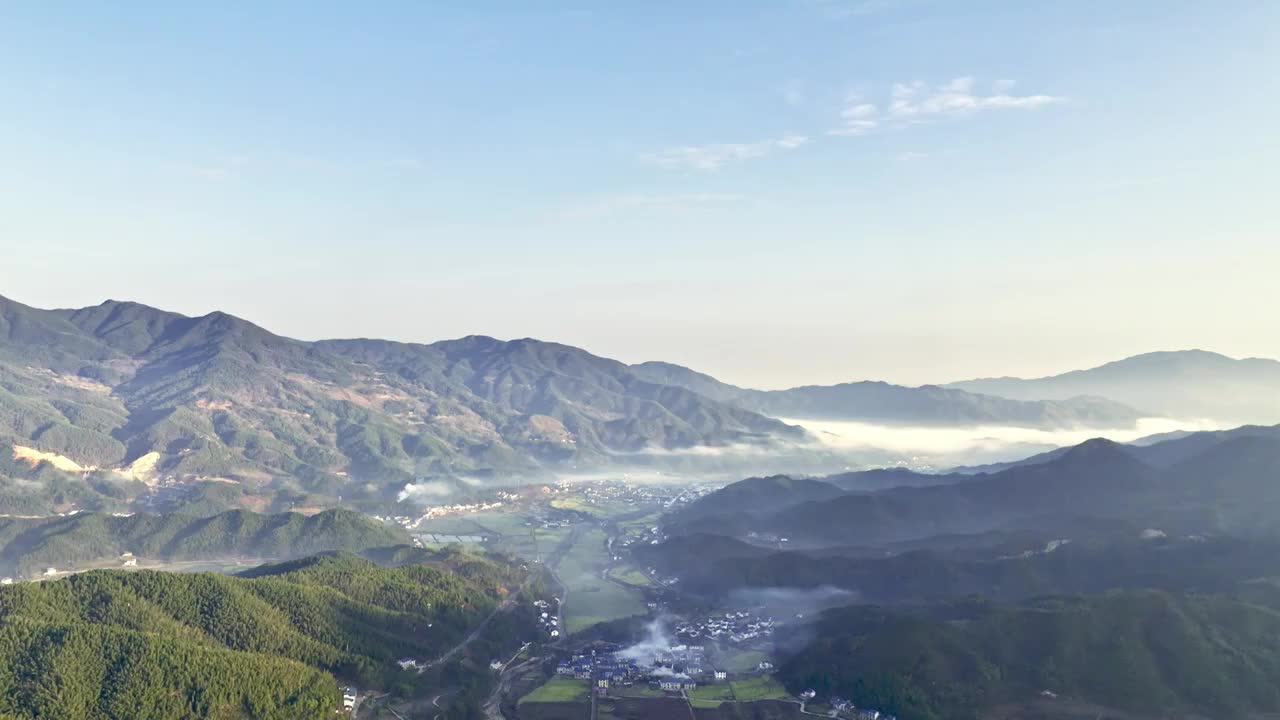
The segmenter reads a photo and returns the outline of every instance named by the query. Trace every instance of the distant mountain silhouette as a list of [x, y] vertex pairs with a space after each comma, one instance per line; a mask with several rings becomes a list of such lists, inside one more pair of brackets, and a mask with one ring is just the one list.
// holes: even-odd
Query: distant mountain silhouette
[[722, 383], [710, 376], [671, 363], [647, 362], [632, 366], [632, 370], [651, 381], [684, 387], [708, 397], [774, 417], [804, 419], [935, 426], [1005, 425], [1048, 429], [1130, 427], [1143, 413], [1102, 397], [1072, 397], [1059, 400], [1016, 400], [931, 385], [908, 387], [873, 381], [847, 383], [829, 386], [807, 386], [771, 391], [752, 390]]
[[1280, 422], [1280, 361], [1259, 358], [1235, 359], [1220, 354], [1198, 350], [1142, 354], [1093, 368], [1038, 379], [987, 378], [951, 383], [946, 387], [1022, 400], [1059, 400], [1084, 395], [1105, 397], [1159, 416], [1212, 419], [1235, 424], [1272, 424]]

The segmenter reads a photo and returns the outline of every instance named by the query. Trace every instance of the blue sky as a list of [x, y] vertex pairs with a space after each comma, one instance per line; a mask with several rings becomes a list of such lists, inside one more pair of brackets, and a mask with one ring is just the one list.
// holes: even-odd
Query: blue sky
[[778, 0], [771, 2], [0, 3], [0, 293], [37, 306], [74, 306], [128, 298], [196, 315], [220, 308], [295, 337], [375, 336], [422, 342], [474, 333], [559, 340], [627, 361], [667, 358], [736, 382], [767, 387], [869, 378], [918, 383], [976, 375], [1049, 373], [1149, 350], [1202, 347], [1238, 355], [1280, 356], [1280, 331], [1268, 316], [1279, 303], [1280, 6], [1270, 2], [944, 2], [940, 0]]

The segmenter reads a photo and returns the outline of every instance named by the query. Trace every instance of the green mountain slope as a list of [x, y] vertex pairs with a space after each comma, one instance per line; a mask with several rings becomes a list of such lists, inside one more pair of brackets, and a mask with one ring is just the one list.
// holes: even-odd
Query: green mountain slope
[[361, 514], [344, 510], [329, 510], [308, 517], [294, 513], [262, 515], [245, 511], [232, 511], [209, 517], [139, 514], [126, 517], [87, 513], [64, 517], [40, 518], [0, 518], [0, 574], [31, 577], [51, 566], [64, 570], [96, 566], [130, 552], [142, 562], [214, 559], [236, 557], [287, 559], [331, 551], [357, 552], [409, 543], [409, 536], [398, 527], [386, 525]]
[[466, 637], [520, 579], [511, 567], [455, 553], [439, 553], [429, 563], [387, 569], [351, 556], [323, 556], [257, 571], [253, 578], [152, 572], [94, 571], [54, 582], [17, 584], [0, 589], [0, 713], [8, 717], [108, 718], [121, 717], [315, 718], [331, 714], [338, 704], [336, 677], [376, 688], [397, 678], [396, 658], [435, 658]]
[[1090, 598], [1050, 598], [1011, 608], [982, 605], [950, 606], [921, 611], [891, 611], [865, 606], [829, 611], [819, 620], [812, 644], [780, 666], [780, 675], [791, 689], [813, 688], [821, 694], [848, 697], [860, 705], [896, 713], [902, 720], [973, 719], [984, 709], [1000, 704], [1028, 702], [1045, 690], [1065, 699], [1083, 701], [1157, 717], [1179, 718], [1197, 716], [1236, 718], [1280, 710], [1280, 614], [1272, 609], [1216, 597], [1186, 597], [1144, 590], [1112, 593]]
[[221, 312], [193, 318], [133, 303], [111, 301], [78, 310], [39, 310], [0, 297], [0, 500], [16, 513], [39, 514], [66, 508], [116, 510], [164, 483], [220, 482], [231, 487], [203, 489], [228, 505], [260, 510], [333, 503], [339, 495], [348, 501], [391, 504], [405, 484], [425, 476], [446, 477], [459, 473], [528, 472], [547, 467], [608, 465], [645, 453], [742, 444], [773, 444], [803, 439], [802, 430], [678, 387], [647, 382], [620, 363], [567, 346], [525, 339], [507, 342], [478, 336], [426, 345], [359, 340], [310, 343], [288, 339]]

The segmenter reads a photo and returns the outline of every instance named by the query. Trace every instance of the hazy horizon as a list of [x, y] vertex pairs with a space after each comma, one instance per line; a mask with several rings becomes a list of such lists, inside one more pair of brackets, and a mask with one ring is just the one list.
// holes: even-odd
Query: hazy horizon
[[[95, 306], [105, 302], [132, 302], [197, 318], [213, 312], [226, 312], [283, 337], [310, 342], [324, 340], [369, 338], [417, 344], [429, 344], [474, 335], [490, 335], [499, 340], [508, 341], [527, 338], [577, 347], [594, 355], [631, 364], [653, 361], [676, 363], [712, 376], [720, 381], [749, 388], [765, 390], [787, 389], [808, 385], [829, 385], [865, 381], [880, 381], [909, 386], [952, 383], [964, 380], [999, 377], [1018, 377], [1031, 379], [1091, 368], [1137, 355], [1159, 352], [1204, 351], [1221, 354], [1236, 359], [1277, 359], [1260, 355], [1236, 355], [1208, 347], [1153, 348], [1115, 356], [1108, 356], [1074, 365], [1046, 365], [1044, 370], [1018, 371], [978, 370], [968, 375], [949, 377], [930, 375], [930, 366], [913, 367], [913, 377], [918, 373], [919, 380], [900, 379], [892, 376], [858, 376], [855, 364], [850, 366], [854, 374], [844, 377], [833, 374], [825, 380], [804, 376], [772, 383], [757, 383], [743, 382], [726, 373], [718, 372], [716, 367], [681, 362], [670, 357], [623, 357], [605, 352], [584, 344], [558, 337], [542, 337], [516, 334], [504, 337], [481, 332], [445, 337], [420, 338], [408, 336], [383, 336], [357, 332], [345, 335], [304, 336], [283, 331], [260, 321], [257, 317], [229, 311], [222, 307], [206, 309], [186, 310], [128, 297], [115, 297], [79, 304], [58, 304], [36, 305], [1, 291], [0, 296], [29, 306], [47, 310], [61, 309], [66, 310]], [[1011, 356], [1006, 367], [1033, 367], [1019, 362]], [[1079, 352], [1078, 357], [1085, 358], [1095, 356], [1097, 352]], [[731, 363], [717, 363], [713, 357], [712, 365], [731, 366]]]
[[419, 343], [474, 334], [555, 340], [627, 362], [670, 360], [742, 386], [772, 388], [873, 379], [913, 385], [1001, 375], [1044, 376], [1156, 350], [1202, 348], [1235, 357], [1280, 357], [1280, 334], [1257, 319], [1261, 308], [1280, 306], [1280, 210], [1274, 201], [1280, 146], [1262, 141], [1279, 125], [1280, 6], [1273, 3], [942, 3], [929, 0], [781, 0], [684, 6], [558, 3], [477, 7], [392, 2], [365, 9], [289, 2], [251, 8], [140, 3], [124, 7], [9, 4], [0, 12], [0, 237], [5, 237], [1, 293], [36, 307], [90, 305], [112, 296], [194, 315], [220, 309], [297, 339], [369, 336]]

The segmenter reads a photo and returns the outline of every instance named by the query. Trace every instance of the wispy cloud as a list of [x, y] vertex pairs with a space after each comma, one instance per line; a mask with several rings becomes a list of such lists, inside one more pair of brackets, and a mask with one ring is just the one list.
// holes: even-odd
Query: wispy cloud
[[849, 98], [845, 107], [841, 112], [842, 126], [829, 132], [828, 134], [854, 136], [866, 134], [876, 129], [882, 121], [879, 108], [871, 103], [863, 102], [860, 96], [854, 95]]
[[997, 81], [986, 91], [978, 89], [974, 78], [965, 76], [955, 78], [943, 85], [929, 86], [922, 82], [898, 83], [892, 87], [888, 103], [882, 106], [864, 101], [860, 96], [851, 96], [841, 113], [842, 125], [827, 132], [832, 135], [864, 135], [885, 126], [902, 126], [927, 122], [943, 118], [970, 115], [993, 110], [1032, 110], [1064, 102], [1064, 97], [1045, 94], [1014, 94], [1012, 81], [1005, 80]]
[[727, 165], [765, 157], [775, 153], [796, 150], [809, 142], [808, 136], [792, 134], [775, 139], [746, 143], [720, 143], [674, 147], [642, 156], [642, 161], [662, 168], [704, 171], [715, 171]]

